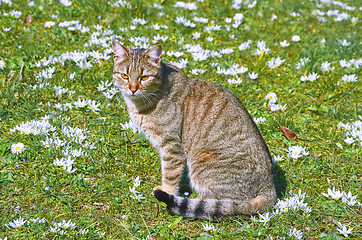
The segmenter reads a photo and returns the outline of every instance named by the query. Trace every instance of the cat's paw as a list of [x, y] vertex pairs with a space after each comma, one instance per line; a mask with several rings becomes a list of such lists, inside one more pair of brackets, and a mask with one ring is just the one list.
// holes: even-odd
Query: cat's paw
[[157, 186], [153, 188], [153, 193], [154, 193], [159, 190], [159, 191], [163, 191], [164, 192], [161, 186]]
[[170, 186], [158, 186], [153, 189], [153, 193], [155, 193], [155, 191], [159, 191], [158, 190], [166, 193], [170, 195], [176, 195], [177, 193], [177, 188]]

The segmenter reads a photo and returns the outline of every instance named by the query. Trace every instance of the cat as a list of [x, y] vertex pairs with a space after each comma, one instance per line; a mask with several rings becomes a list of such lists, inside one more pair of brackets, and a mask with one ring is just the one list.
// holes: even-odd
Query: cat
[[[161, 61], [162, 51], [162, 45], [157, 45], [149, 49], [131, 49], [123, 46], [114, 40], [112, 44], [114, 55], [113, 80], [125, 100], [130, 118], [133, 122], [159, 152], [161, 160], [162, 185], [154, 188], [153, 193], [158, 200], [166, 203], [168, 208], [176, 214], [187, 217], [214, 220], [224, 218], [229, 218], [235, 215], [251, 215], [268, 211], [276, 203], [277, 195], [273, 178], [271, 157], [268, 148], [255, 123], [239, 99], [227, 90], [213, 83], [199, 79], [190, 79], [179, 69], [172, 65]], [[178, 196], [178, 188], [182, 172], [187, 167], [191, 187], [199, 194], [199, 198], [193, 199]]]

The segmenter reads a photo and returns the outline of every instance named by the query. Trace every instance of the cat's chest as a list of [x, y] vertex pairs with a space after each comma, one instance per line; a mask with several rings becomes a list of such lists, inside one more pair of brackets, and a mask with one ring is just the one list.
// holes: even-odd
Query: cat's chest
[[159, 149], [163, 141], [170, 136], [180, 136], [182, 122], [181, 109], [177, 104], [171, 104], [161, 109], [158, 109], [152, 113], [148, 114], [139, 114], [135, 108], [129, 108], [129, 116], [133, 122], [137, 127], [146, 137], [152, 144], [155, 147]]

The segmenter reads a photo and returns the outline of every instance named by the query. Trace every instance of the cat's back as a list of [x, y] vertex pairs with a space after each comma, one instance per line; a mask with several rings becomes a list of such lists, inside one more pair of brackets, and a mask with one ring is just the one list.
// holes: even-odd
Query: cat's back
[[233, 94], [229, 91], [215, 84], [199, 79], [191, 79], [188, 93], [184, 101], [184, 128], [185, 147], [196, 154], [202, 149], [210, 148], [214, 151], [216, 149], [227, 149], [230, 155], [242, 152], [246, 154], [256, 151], [261, 152], [265, 161], [270, 161], [269, 153], [265, 143], [256, 125], [240, 100]]
[[[185, 123], [187, 124], [198, 125], [207, 129], [211, 130], [215, 128], [221, 131], [232, 128], [233, 125], [238, 125], [242, 124], [247, 128], [252, 129], [256, 129], [256, 126], [241, 101], [236, 96], [226, 89], [215, 84], [201, 79], [190, 79], [187, 96], [185, 97], [184, 104], [185, 114], [190, 122]], [[243, 126], [239, 126], [237, 129], [242, 130]]]

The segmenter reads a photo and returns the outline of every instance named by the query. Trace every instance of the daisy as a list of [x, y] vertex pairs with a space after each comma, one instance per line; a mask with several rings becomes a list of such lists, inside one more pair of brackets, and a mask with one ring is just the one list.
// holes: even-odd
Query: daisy
[[45, 22], [44, 27], [45, 27], [49, 28], [55, 25], [55, 22], [51, 21], [47, 21], [49, 22]]
[[276, 94], [273, 92], [269, 92], [265, 97], [265, 99], [268, 99], [270, 104], [272, 104], [276, 103], [278, 98]]
[[23, 143], [16, 143], [18, 144], [13, 144], [11, 147], [11, 152], [14, 154], [18, 154], [22, 152], [26, 149]]
[[294, 42], [299, 42], [300, 40], [300, 36], [296, 35], [292, 36], [292, 39], [290, 39]]

